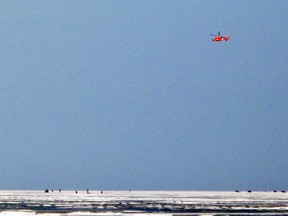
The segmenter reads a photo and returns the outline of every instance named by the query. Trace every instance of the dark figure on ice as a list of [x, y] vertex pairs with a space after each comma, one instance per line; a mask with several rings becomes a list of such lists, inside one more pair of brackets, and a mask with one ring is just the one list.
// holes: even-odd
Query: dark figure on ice
[[49, 193], [49, 190], [47, 189], [46, 188], [45, 193]]

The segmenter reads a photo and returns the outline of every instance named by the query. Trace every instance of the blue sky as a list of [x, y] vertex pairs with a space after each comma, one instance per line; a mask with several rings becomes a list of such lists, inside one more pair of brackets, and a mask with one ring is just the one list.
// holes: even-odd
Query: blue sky
[[[287, 189], [288, 114], [288, 56], [287, 43], [288, 1], [224, 1], [146, 1], [142, 0], [100, 1], [54, 1], [31, 0], [27, 1], [0, 1], [0, 18], [0, 78], [0, 189], [55, 189], [154, 190], [262, 190]], [[210, 34], [219, 32], [232, 37], [228, 43], [212, 43]]]

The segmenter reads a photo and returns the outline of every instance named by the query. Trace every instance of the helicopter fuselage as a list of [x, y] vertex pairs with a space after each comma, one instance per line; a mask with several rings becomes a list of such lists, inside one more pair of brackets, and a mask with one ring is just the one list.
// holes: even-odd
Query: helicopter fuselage
[[216, 37], [211, 40], [215, 42], [228, 41], [230, 38], [230, 36], [216, 36]]

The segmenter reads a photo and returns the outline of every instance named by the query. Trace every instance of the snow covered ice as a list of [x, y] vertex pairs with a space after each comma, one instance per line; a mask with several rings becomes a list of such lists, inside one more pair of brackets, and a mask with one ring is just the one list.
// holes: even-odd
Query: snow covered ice
[[37, 214], [44, 215], [75, 215], [73, 216], [87, 215], [91, 216], [95, 215], [184, 215], [200, 215], [207, 214], [212, 215], [223, 214], [227, 215], [240, 214], [262, 214], [280, 214], [288, 214], [288, 193], [280, 192], [237, 192], [214, 192], [172, 191], [106, 191], [102, 194], [98, 191], [90, 191], [90, 195], [83, 191], [78, 191], [77, 195], [74, 191], [56, 191], [48, 193], [44, 193], [44, 191], [0, 191], [0, 216], [5, 215], [26, 215], [28, 216]]

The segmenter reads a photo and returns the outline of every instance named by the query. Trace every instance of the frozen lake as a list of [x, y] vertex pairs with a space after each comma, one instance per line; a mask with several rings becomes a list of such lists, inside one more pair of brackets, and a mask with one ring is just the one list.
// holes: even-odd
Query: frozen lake
[[60, 191], [56, 191], [47, 193], [43, 191], [0, 191], [0, 215], [33, 215], [37, 214], [44, 215], [74, 215], [78, 216], [83, 215], [155, 215], [213, 215], [254, 214], [274, 214], [288, 214], [288, 193], [280, 192], [219, 192], [167, 191], [106, 191], [102, 194], [98, 191], [90, 191], [90, 195], [85, 191], [78, 191], [77, 195], [74, 191]]

